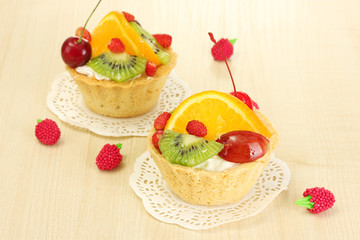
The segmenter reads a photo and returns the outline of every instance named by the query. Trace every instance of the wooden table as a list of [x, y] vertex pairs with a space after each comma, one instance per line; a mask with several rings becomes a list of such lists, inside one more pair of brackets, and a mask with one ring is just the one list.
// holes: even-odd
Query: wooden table
[[[261, 109], [272, 121], [281, 135], [281, 140], [275, 152], [276, 156], [287, 163], [292, 174], [288, 190], [281, 193], [269, 206], [256, 216], [203, 231], [194, 231], [158, 221], [146, 212], [141, 201], [129, 186], [129, 178], [133, 171], [135, 159], [146, 150], [146, 137], [103, 137], [63, 122], [46, 107], [46, 98], [55, 76], [64, 71], [60, 50], [62, 42], [84, 23], [97, 1], [44, 1], [7, 1], [1, 0], [0, 17], [0, 97], [0, 183], [0, 239], [244, 239], [359, 239], [360, 224], [360, 164], [359, 160], [360, 134], [360, 2], [356, 0], [252, 1], [198, 1], [103, 1], [91, 19], [88, 28], [93, 29], [103, 16], [112, 10], [125, 10], [134, 14], [146, 29], [154, 33], [170, 33], [173, 37], [173, 46], [179, 55], [176, 73], [189, 84], [193, 93], [213, 89], [226, 92], [233, 91], [225, 64], [214, 61], [210, 54], [211, 43], [206, 32], [212, 31], [216, 38], [238, 38], [233, 55], [229, 63], [239, 89], [246, 92], [259, 103]], [[335, 194], [336, 202], [332, 209], [314, 216], [295, 204], [305, 188], [323, 185]], [[124, 159], [119, 168], [109, 173], [97, 169], [95, 159], [103, 144], [122, 142]], [[61, 140], [54, 146], [46, 146], [39, 143], [34, 135], [36, 118], [53, 118], [62, 130]]]

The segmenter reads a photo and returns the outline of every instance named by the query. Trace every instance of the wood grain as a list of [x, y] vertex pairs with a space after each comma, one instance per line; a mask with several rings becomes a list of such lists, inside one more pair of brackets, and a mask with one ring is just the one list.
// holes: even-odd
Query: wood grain
[[[212, 31], [216, 37], [238, 38], [234, 54], [229, 63], [239, 89], [246, 92], [259, 103], [261, 109], [272, 121], [280, 134], [280, 143], [275, 152], [277, 157], [287, 162], [292, 175], [288, 190], [282, 193], [260, 214], [242, 221], [230, 223], [205, 231], [193, 231], [157, 221], [146, 212], [138, 198], [128, 184], [135, 159], [146, 150], [146, 139], [142, 137], [109, 138], [100, 136], [61, 121], [46, 107], [46, 97], [56, 75], [65, 70], [60, 55], [60, 47], [63, 41], [85, 22], [86, 18], [97, 1], [65, 1], [25, 0], [7, 1], [1, 0], [0, 17], [0, 115], [0, 233], [1, 239], [241, 239], [359, 239], [360, 205], [358, 200], [360, 176], [359, 148], [360, 144], [360, 2], [356, 0], [327, 0], [219, 1], [165, 1], [161, 0], [137, 1], [103, 1], [89, 23], [89, 29], [93, 29], [103, 16], [111, 10], [125, 10], [134, 14], [146, 29], [154, 33], [170, 33], [173, 37], [173, 47], [179, 56], [176, 72], [183, 80], [187, 81], [194, 92], [213, 89], [229, 92], [232, 88], [225, 64], [213, 61], [210, 53], [211, 43], [206, 32]], [[294, 204], [306, 187], [323, 186], [332, 190], [336, 198], [335, 208], [318, 215], [312, 215]], [[123, 142], [124, 162], [115, 171], [102, 172], [95, 167], [95, 158], [102, 146], [107, 143]], [[62, 132], [60, 143], [50, 147], [39, 144], [34, 135], [36, 119], [46, 117], [57, 120]]]

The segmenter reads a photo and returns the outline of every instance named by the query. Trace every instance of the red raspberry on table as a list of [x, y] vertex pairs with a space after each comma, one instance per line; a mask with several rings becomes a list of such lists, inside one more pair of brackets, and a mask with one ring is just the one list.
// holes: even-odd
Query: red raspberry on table
[[[211, 50], [212, 55], [216, 61], [223, 61], [226, 59], [229, 59], [232, 55], [234, 50], [233, 45], [235, 43], [236, 39], [232, 39], [230, 40], [222, 38], [218, 41], [217, 40], [217, 45], [214, 45]], [[220, 47], [222, 51], [222, 54], [219, 49]], [[225, 59], [224, 58], [225, 56]]]
[[207, 132], [207, 129], [205, 125], [201, 122], [197, 120], [192, 120], [187, 123], [186, 130], [189, 134], [194, 135], [198, 137], [202, 137], [206, 136]]
[[163, 130], [159, 130], [155, 132], [152, 137], [152, 142], [156, 149], [157, 148], [160, 152], [159, 145], [159, 141], [162, 136], [164, 132]]
[[231, 92], [230, 94], [236, 97], [243, 102], [252, 110], [253, 110], [253, 102], [249, 96], [245, 93], [244, 92], [236, 91], [236, 96], [234, 92]]
[[35, 128], [35, 134], [38, 140], [42, 143], [46, 145], [52, 145], [56, 143], [59, 139], [61, 134], [61, 132], [56, 122], [50, 119], [46, 119], [44, 120], [38, 119], [37, 122], [38, 123]]
[[307, 208], [307, 210], [311, 212], [317, 214], [326, 210], [330, 208], [334, 205], [335, 201], [335, 198], [333, 194], [328, 190], [324, 188], [314, 187], [316, 188], [309, 188], [305, 190], [303, 194], [304, 198], [300, 199], [296, 201], [296, 205], [303, 206]]
[[158, 44], [164, 48], [167, 48], [171, 46], [172, 42], [172, 36], [168, 34], [154, 34], [153, 36], [158, 43]]
[[124, 11], [122, 12], [125, 18], [128, 22], [131, 22], [135, 20], [135, 19], [134, 15], [131, 14], [127, 12]]
[[122, 144], [118, 143], [120, 144], [111, 144], [113, 145], [107, 144], [103, 146], [96, 159], [96, 164], [100, 170], [110, 170], [118, 166], [122, 160], [122, 155], [120, 154], [120, 150], [122, 146]]
[[171, 113], [167, 112], [164, 112], [162, 113], [155, 119], [154, 124], [154, 128], [157, 130], [164, 130], [165, 126], [166, 126], [167, 122], [171, 116]]
[[146, 65], [146, 67], [145, 71], [148, 77], [149, 76], [154, 76], [157, 70], [156, 64], [150, 61], [148, 61]]
[[[91, 42], [92, 39], [91, 36], [90, 32], [86, 29], [85, 28], [82, 38], [85, 39], [89, 42]], [[75, 35], [79, 37], [80, 37], [83, 30], [83, 27], [80, 27], [76, 29]]]
[[116, 53], [121, 53], [125, 51], [125, 47], [121, 40], [118, 38], [112, 38], [108, 44], [108, 48], [111, 52]]

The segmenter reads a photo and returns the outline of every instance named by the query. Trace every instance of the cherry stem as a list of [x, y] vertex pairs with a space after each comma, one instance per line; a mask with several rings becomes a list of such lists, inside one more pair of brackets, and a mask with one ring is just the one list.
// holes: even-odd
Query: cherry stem
[[212, 33], [210, 32], [208, 32], [209, 35], [212, 42], [216, 45], [220, 52], [225, 62], [231, 78], [234, 90], [234, 94], [236, 97], [237, 93], [235, 85], [232, 74], [230, 70], [229, 66], [223, 53], [221, 49], [217, 43], [217, 42], [214, 37]]
[[97, 4], [86, 21], [80, 36], [79, 41], [78, 39], [77, 44], [80, 44], [82, 40], [83, 34], [85, 30], [87, 24], [89, 20], [95, 11], [98, 6], [102, 0], [99, 0]]

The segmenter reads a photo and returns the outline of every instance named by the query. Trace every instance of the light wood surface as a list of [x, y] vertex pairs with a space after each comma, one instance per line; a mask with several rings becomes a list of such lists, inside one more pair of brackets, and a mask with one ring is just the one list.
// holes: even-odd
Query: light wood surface
[[[173, 47], [179, 56], [176, 71], [181, 78], [188, 82], [194, 93], [212, 89], [229, 92], [232, 88], [225, 64], [213, 61], [210, 52], [211, 44], [207, 32], [212, 31], [216, 37], [238, 38], [233, 55], [229, 63], [238, 88], [246, 92], [259, 103], [261, 109], [272, 121], [280, 134], [280, 142], [275, 152], [276, 156], [287, 163], [292, 174], [288, 190], [283, 192], [261, 213], [248, 219], [223, 225], [206, 231], [194, 231], [157, 221], [145, 211], [141, 201], [129, 186], [129, 178], [136, 158], [146, 150], [146, 137], [109, 138], [100, 136], [61, 121], [46, 107], [46, 98], [55, 76], [65, 70], [59, 52], [62, 42], [83, 24], [97, 1], [0, 0], [0, 114], [0, 239], [205, 239], [209, 240], [230, 239], [360, 239], [360, 186], [360, 107], [360, 2], [356, 0], [343, 1], [339, 0], [205, 1], [144, 1], [103, 1], [91, 19], [88, 28], [93, 29], [103, 16], [112, 10], [125, 10], [134, 14], [146, 29], [153, 33], [170, 33], [173, 37]], [[294, 204], [306, 187], [323, 186], [335, 193], [336, 201], [334, 208], [317, 216]], [[120, 167], [110, 172], [98, 171], [94, 160], [103, 144], [122, 142], [124, 159]], [[36, 118], [53, 118], [62, 130], [61, 140], [54, 146], [46, 146], [39, 143], [34, 135]]]

